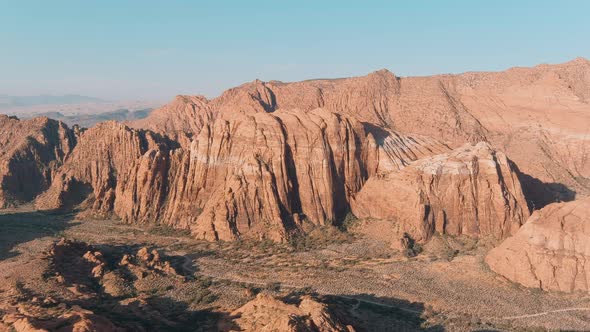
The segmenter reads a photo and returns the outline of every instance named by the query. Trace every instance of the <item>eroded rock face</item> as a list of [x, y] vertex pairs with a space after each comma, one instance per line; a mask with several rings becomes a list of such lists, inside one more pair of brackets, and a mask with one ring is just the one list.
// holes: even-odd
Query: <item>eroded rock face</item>
[[355, 331], [354, 327], [342, 323], [329, 309], [327, 305], [317, 301], [308, 296], [304, 296], [299, 305], [288, 304], [276, 299], [269, 295], [263, 294], [259, 294], [256, 298], [240, 308], [232, 312], [231, 316], [238, 317], [234, 322], [242, 331], [286, 331], [301, 332], [305, 331], [322, 332], [351, 332]]
[[590, 292], [590, 213], [590, 199], [586, 198], [575, 201], [564, 203], [553, 203], [534, 213], [518, 232], [513, 236], [507, 239], [499, 246], [491, 250], [485, 260], [492, 270], [510, 280], [529, 287], [553, 291], [573, 292], [577, 291]]
[[[344, 216], [347, 208], [349, 195], [359, 189], [374, 167], [369, 159], [370, 142], [360, 123], [324, 110], [319, 110], [310, 113], [280, 112], [273, 114], [262, 113], [229, 121], [217, 122], [214, 127], [203, 129], [191, 147], [189, 158], [189, 183], [194, 194], [193, 199], [183, 199], [194, 204], [203, 199], [202, 212], [193, 224], [192, 231], [198, 238], [231, 240], [249, 231], [259, 237], [267, 236], [275, 241], [285, 237], [286, 233], [298, 227], [294, 214], [303, 214], [311, 222], [317, 224], [329, 224]], [[182, 214], [186, 209], [180, 209], [171, 214], [172, 219], [191, 218]], [[178, 191], [178, 196], [191, 193]]]
[[[385, 70], [354, 78], [289, 83], [256, 81], [228, 90], [217, 98], [179, 96], [170, 104], [152, 113], [150, 117], [129, 125], [150, 129], [135, 129], [113, 122], [107, 122], [78, 134], [59, 124], [50, 137], [57, 137], [54, 144], [25, 143], [24, 154], [7, 149], [5, 166], [0, 166], [0, 174], [4, 174], [0, 205], [30, 200], [51, 185], [35, 202], [42, 209], [67, 208], [77, 205], [95, 215], [106, 216], [113, 214], [133, 223], [160, 222], [177, 228], [190, 229], [197, 238], [231, 240], [243, 237], [283, 240], [306, 221], [319, 225], [338, 223], [349, 210], [353, 197], [358, 201], [357, 212], [362, 215], [387, 218], [396, 205], [387, 203], [382, 212], [369, 211], [361, 205], [371, 186], [378, 193], [381, 181], [399, 184], [396, 204], [417, 206], [414, 212], [401, 212], [404, 226], [400, 230], [424, 240], [435, 230], [451, 234], [488, 234], [501, 237], [511, 233], [527, 215], [516, 207], [521, 205], [513, 170], [503, 168], [501, 160], [491, 160], [499, 166], [496, 171], [482, 162], [459, 161], [478, 178], [431, 175], [427, 163], [438, 164], [441, 160], [427, 159], [419, 169], [411, 163], [418, 159], [444, 153], [469, 141], [489, 140], [518, 163], [527, 194], [542, 193], [535, 197], [527, 197], [531, 207], [538, 207], [558, 199], [571, 199], [586, 192], [590, 177], [586, 155], [590, 61], [579, 59], [566, 64], [513, 69], [500, 73], [480, 73], [400, 78]], [[2, 120], [7, 132], [4, 141], [19, 141], [29, 133], [11, 119]], [[30, 192], [22, 190], [24, 169], [34, 175]], [[27, 166], [9, 168], [16, 160]], [[449, 170], [453, 162], [445, 161], [442, 168]], [[7, 197], [23, 191], [27, 197]], [[367, 189], [356, 195], [368, 179]], [[456, 212], [462, 209], [469, 211], [462, 217]], [[53, 149], [48, 155], [38, 152]], [[488, 223], [493, 218], [497, 218], [497, 224]], [[408, 188], [421, 188], [417, 193]], [[427, 220], [421, 224], [411, 220]]]
[[387, 170], [400, 169], [417, 158], [449, 150], [446, 146], [433, 139], [418, 136], [412, 137], [365, 125], [353, 119], [320, 109], [311, 112], [283, 111], [234, 116], [230, 119], [220, 119], [204, 125], [188, 147], [182, 147], [149, 131], [135, 130], [113, 122], [100, 124], [80, 135], [79, 143], [56, 175], [52, 187], [37, 200], [37, 207], [55, 209], [72, 205], [75, 198], [88, 197], [85, 202], [90, 211], [100, 215], [106, 215], [113, 212], [127, 222], [161, 222], [177, 228], [190, 229], [196, 237], [211, 240], [232, 240], [243, 237], [281, 241], [299, 229], [303, 220], [319, 225], [334, 224], [348, 213], [350, 199], [371, 175]]
[[481, 142], [475, 145], [468, 144], [450, 152], [420, 159], [412, 163], [400, 171], [387, 173], [370, 178], [359, 193], [355, 195], [351, 203], [352, 211], [358, 218], [371, 218], [392, 221], [390, 229], [382, 231], [390, 232], [394, 245], [406, 233], [415, 241], [426, 241], [436, 232], [441, 234], [477, 236], [491, 236], [502, 238], [515, 233], [528, 216], [529, 212], [518, 179], [505, 155], [492, 149], [489, 144]]
[[[140, 166], [135, 163], [141, 163], [141, 157], [153, 149], [159, 149], [163, 147], [158, 137], [149, 132], [132, 130], [124, 125], [113, 121], [101, 123], [80, 135], [78, 143], [54, 177], [52, 184], [48, 191], [37, 199], [37, 207], [43, 209], [55, 209], [67, 206], [73, 201], [78, 203], [88, 195], [92, 194], [91, 210], [99, 214], [108, 214], [114, 209], [117, 188], [119, 181], [129, 176], [136, 176], [136, 173], [130, 175], [131, 171]], [[158, 188], [152, 190], [157, 193]]]
[[382, 130], [375, 134], [353, 119], [317, 108], [313, 112], [279, 111], [271, 114], [262, 112], [251, 116], [237, 116], [227, 120], [221, 119], [203, 128], [187, 150], [177, 150], [170, 156], [169, 189], [161, 218], [174, 227], [185, 228], [190, 227], [196, 237], [211, 240], [233, 240], [239, 237], [267, 238], [277, 241], [285, 240], [289, 233], [298, 229], [303, 219], [318, 225], [332, 224], [344, 217], [348, 209], [350, 195], [358, 191], [367, 178], [381, 169], [397, 169], [421, 156], [432, 154], [448, 148], [435, 140], [419, 137], [413, 138]]
[[[186, 130], [193, 135], [198, 134], [208, 118], [225, 118], [240, 114], [251, 114], [297, 109], [304, 113], [321, 108], [382, 128], [388, 128], [405, 135], [422, 135], [431, 137], [456, 148], [467, 142], [488, 141], [505, 152], [510, 159], [516, 162], [522, 172], [537, 180], [556, 185], [533, 190], [549, 192], [529, 199], [537, 208], [556, 199], [569, 199], [569, 194], [559, 183], [580, 194], [590, 194], [590, 164], [585, 156], [590, 139], [587, 134], [587, 124], [590, 120], [590, 61], [579, 58], [566, 63], [554, 65], [541, 65], [530, 68], [514, 68], [501, 72], [472, 72], [456, 75], [439, 75], [427, 77], [398, 77], [386, 70], [381, 70], [362, 77], [326, 80], [312, 80], [291, 83], [254, 81], [229, 90], [217, 98], [210, 100], [199, 97], [182, 96], [169, 105], [153, 112], [150, 117], [132, 125], [138, 127], [173, 133]], [[192, 116], [186, 120], [182, 115], [188, 113]]]
[[81, 331], [90, 331], [121, 332], [128, 330], [118, 327], [105, 317], [95, 314], [91, 311], [76, 306], [68, 311], [57, 317], [48, 319], [45, 317], [41, 318], [32, 316], [28, 316], [24, 314], [10, 314], [6, 315], [2, 318], [2, 322], [9, 326], [13, 331], [20, 332], [44, 332], [53, 331], [58, 332]]
[[[0, 331], [108, 331], [183, 330], [181, 325], [188, 323], [172, 308], [157, 307], [157, 301], [149, 301], [154, 296], [145, 294], [155, 284], [160, 285], [164, 284], [182, 286], [188, 281], [179, 275], [170, 262], [170, 257], [164, 255], [155, 249], [149, 250], [144, 247], [136, 251], [132, 247], [102, 246], [93, 246], [80, 241], [62, 239], [45, 250], [39, 257], [48, 262], [42, 274], [45, 283], [41, 286], [37, 283], [28, 284], [17, 282], [8, 287], [3, 287], [2, 298], [0, 302]], [[196, 329], [200, 327], [198, 322], [190, 321], [191, 328]], [[40, 274], [30, 277], [35, 278], [42, 278]], [[174, 320], [169, 319], [172, 315]]]
[[37, 118], [23, 121], [0, 114], [0, 208], [9, 207], [31, 201], [39, 194], [48, 188], [51, 183], [52, 175], [70, 152], [76, 143], [76, 137], [75, 132], [62, 123], [46, 118]]

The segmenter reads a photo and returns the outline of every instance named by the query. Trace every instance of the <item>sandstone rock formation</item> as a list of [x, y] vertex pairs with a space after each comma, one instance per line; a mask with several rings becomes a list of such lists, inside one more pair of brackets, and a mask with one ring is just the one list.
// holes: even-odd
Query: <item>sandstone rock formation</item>
[[92, 331], [118, 332], [128, 331], [126, 329], [118, 327], [105, 317], [95, 314], [91, 311], [76, 306], [67, 312], [57, 317], [48, 319], [39, 317], [29, 316], [22, 314], [7, 314], [2, 318], [2, 322], [10, 327], [12, 331], [21, 332], [47, 332]]
[[[197, 134], [205, 123], [202, 119], [210, 117], [217, 118], [230, 118], [238, 114], [271, 113], [280, 110], [298, 110], [302, 112], [309, 112], [319, 108], [356, 118], [360, 121], [370, 123], [377, 126], [391, 128], [401, 132], [434, 136], [442, 140], [452, 142], [479, 141], [485, 137], [485, 130], [473, 116], [449, 92], [443, 79], [439, 78], [401, 78], [384, 69], [365, 76], [342, 79], [313, 80], [291, 83], [285, 83], [277, 81], [264, 82], [257, 80], [226, 91], [220, 97], [210, 100], [199, 97], [179, 96], [173, 103], [155, 111], [147, 118], [129, 124], [135, 127], [150, 129], [160, 133], [186, 131]], [[190, 121], [182, 120], [187, 113], [192, 115]]]
[[286, 331], [301, 332], [305, 331], [322, 332], [351, 332], [355, 331], [354, 327], [344, 324], [329, 310], [328, 306], [315, 300], [308, 296], [303, 297], [299, 305], [288, 304], [276, 299], [269, 295], [263, 294], [259, 294], [255, 299], [249, 302], [242, 307], [232, 312], [231, 316], [236, 317], [234, 322], [238, 326], [240, 331]]
[[[521, 171], [538, 181], [553, 184], [543, 196], [531, 198], [531, 203], [538, 207], [558, 199], [571, 199], [571, 193], [559, 184], [581, 194], [590, 194], [590, 164], [585, 157], [589, 144], [587, 125], [590, 121], [590, 61], [579, 58], [566, 63], [555, 65], [541, 65], [531, 68], [514, 68], [501, 72], [472, 72], [456, 75], [439, 75], [427, 77], [398, 77], [386, 70], [378, 71], [363, 77], [327, 80], [313, 80], [291, 83], [254, 81], [227, 91], [218, 98], [207, 100], [201, 97], [179, 97], [173, 103], [154, 112], [149, 118], [130, 124], [137, 127], [146, 128], [162, 133], [186, 131], [197, 135], [208, 118], [232, 118], [236, 113], [249, 114], [297, 109], [304, 113], [320, 108], [352, 117], [380, 128], [389, 128], [406, 135], [425, 135], [456, 147], [468, 142], [487, 140], [504, 151], [510, 159], [516, 162]], [[189, 120], [181, 120], [187, 113], [191, 115]]]
[[85, 203], [95, 214], [104, 215], [113, 212], [127, 222], [161, 222], [177, 228], [191, 229], [196, 237], [211, 240], [232, 240], [240, 237], [267, 238], [277, 241], [285, 240], [291, 232], [298, 231], [303, 220], [319, 225], [334, 224], [346, 215], [351, 194], [359, 190], [368, 177], [378, 172], [401, 168], [417, 158], [449, 150], [446, 146], [431, 138], [403, 136], [388, 130], [365, 126], [356, 120], [320, 109], [311, 112], [283, 111], [234, 116], [231, 120], [220, 119], [205, 125], [189, 145], [181, 148], [175, 143], [149, 131], [131, 129], [121, 124], [107, 121], [80, 134], [79, 142], [56, 174], [50, 189], [36, 200], [39, 208], [63, 208], [88, 196]]
[[[142, 248], [135, 254], [124, 254], [117, 265], [109, 264], [103, 253], [95, 248], [85, 243], [62, 239], [51, 247], [46, 254], [51, 264], [54, 278], [66, 286], [79, 293], [94, 293], [97, 284], [105, 294], [117, 297], [123, 296], [129, 293], [127, 277], [131, 275], [137, 280], [153, 276], [167, 275], [175, 277], [179, 276], [176, 270], [171, 266], [170, 262], [162, 259], [159, 252], [155, 250], [149, 251], [146, 247]], [[126, 269], [129, 273], [123, 274], [117, 269], [122, 268]]]
[[[207, 199], [206, 203], [202, 204], [202, 212], [191, 226], [194, 235], [207, 239], [234, 239], [249, 232], [258, 238], [284, 239], [289, 232], [298, 228], [302, 218], [317, 225], [333, 224], [344, 217], [348, 209], [350, 195], [360, 190], [365, 180], [379, 169], [405, 163], [442, 146], [432, 140], [422, 145], [418, 141], [402, 140], [391, 147], [379, 141], [358, 122], [343, 116], [319, 109], [308, 113], [280, 111], [272, 114], [262, 113], [232, 121], [217, 122], [213, 128], [204, 128], [191, 147], [190, 153], [189, 174], [194, 180], [187, 182], [194, 187], [187, 187], [197, 196], [183, 201], [193, 204], [201, 199]], [[171, 210], [171, 219], [190, 218], [181, 214], [188, 209]], [[179, 192], [177, 197], [187, 196], [191, 191]], [[196, 169], [193, 176], [190, 172], [190, 168]], [[184, 188], [176, 184], [174, 188]]]
[[[114, 206], [118, 181], [129, 173], [135, 167], [135, 162], [140, 160], [143, 155], [161, 147], [160, 138], [149, 132], [133, 130], [119, 123], [111, 121], [102, 123], [82, 133], [77, 144], [70, 155], [65, 159], [64, 164], [55, 175], [51, 186], [47, 192], [37, 199], [37, 207], [45, 209], [63, 208], [73, 201], [78, 201], [88, 194], [92, 194], [91, 209], [96, 212], [106, 214], [112, 211]], [[157, 193], [159, 188], [154, 186], [152, 192]]]
[[[217, 98], [179, 96], [170, 104], [154, 112], [147, 118], [127, 125], [107, 121], [83, 132], [68, 129], [63, 124], [45, 119], [24, 121], [2, 117], [0, 143], [4, 148], [0, 160], [0, 207], [35, 200], [38, 209], [79, 208], [97, 216], [116, 216], [133, 223], [162, 223], [176, 228], [190, 229], [196, 237], [211, 240], [231, 240], [242, 238], [284, 240], [307, 222], [317, 225], [338, 224], [350, 209], [354, 198], [357, 214], [392, 219], [391, 210], [403, 202], [423, 209], [403, 216], [400, 231], [412, 233], [417, 239], [426, 239], [436, 230], [451, 234], [507, 236], [527, 217], [515, 173], [524, 186], [530, 208], [537, 208], [556, 200], [567, 200], [590, 193], [590, 164], [586, 159], [588, 142], [590, 61], [579, 59], [563, 64], [511, 69], [500, 73], [479, 73], [400, 78], [385, 70], [354, 78], [287, 83], [254, 81], [229, 90]], [[444, 153], [463, 144], [484, 140], [516, 162], [518, 169], [504, 165], [504, 155], [491, 152], [476, 165], [466, 158], [460, 163], [477, 177], [428, 176], [428, 162], [448, 169], [453, 162], [430, 159], [412, 165], [415, 160]], [[410, 196], [393, 195], [398, 203], [386, 204], [382, 212], [368, 211], [369, 192], [397, 186]], [[462, 217], [456, 212], [465, 207], [469, 213]]]
[[[150, 291], [154, 285], [164, 288], [163, 284], [181, 287], [188, 281], [184, 278], [179, 276], [169, 259], [156, 250], [149, 250], [144, 247], [133, 253], [130, 247], [104, 246], [92, 246], [84, 242], [62, 239], [51, 245], [46, 251], [34, 256], [33, 260], [44, 260], [44, 269], [38, 274], [18, 276], [19, 280], [12, 285], [2, 284], [0, 305], [0, 331], [108, 331], [184, 330], [184, 326], [189, 324], [194, 329], [201, 328], [200, 322], [193, 321], [187, 322], [189, 317], [179, 315], [174, 309], [159, 305], [159, 301], [153, 301], [154, 294]], [[36, 279], [42, 279], [45, 290], [37, 286]]]
[[56, 170], [73, 148], [76, 143], [76, 136], [73, 130], [68, 129], [63, 123], [45, 118], [39, 118], [23, 121], [0, 114], [0, 208], [17, 205], [30, 201], [49, 187], [52, 179], [52, 173]]
[[152, 112], [148, 118], [130, 122], [130, 125], [136, 128], [150, 129], [152, 131], [165, 134], [175, 140], [181, 142], [183, 146], [190, 144], [190, 137], [199, 133], [201, 128], [212, 120], [213, 115], [208, 104], [210, 103], [205, 97], [199, 96], [177, 96], [172, 102], [165, 106]]
[[507, 239], [499, 246], [491, 250], [486, 258], [486, 262], [492, 270], [510, 280], [526, 286], [546, 290], [569, 292], [581, 291], [590, 293], [590, 198], [564, 203], [553, 203], [534, 213], [525, 224], [514, 236]]
[[489, 144], [481, 142], [475, 145], [469, 144], [447, 153], [419, 159], [400, 171], [383, 174], [370, 178], [359, 193], [355, 195], [351, 203], [352, 211], [358, 218], [371, 218], [392, 221], [390, 230], [380, 228], [380, 232], [388, 231], [394, 244], [406, 233], [415, 241], [426, 241], [436, 232], [441, 234], [477, 236], [491, 236], [502, 238], [515, 233], [528, 216], [529, 212], [517, 177], [509, 161], [503, 153], [493, 150]]
[[159, 252], [154, 249], [150, 251], [145, 247], [141, 247], [135, 255], [125, 254], [122, 258], [119, 264], [121, 266], [125, 266], [139, 279], [145, 278], [148, 274], [156, 272], [175, 276], [179, 275], [175, 268], [171, 266], [170, 262], [162, 260]]

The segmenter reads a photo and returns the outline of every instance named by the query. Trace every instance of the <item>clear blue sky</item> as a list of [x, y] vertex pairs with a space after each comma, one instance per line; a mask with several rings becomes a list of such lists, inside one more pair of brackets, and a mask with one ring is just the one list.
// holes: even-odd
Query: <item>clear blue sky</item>
[[112, 99], [169, 99], [178, 94], [200, 94], [215, 96], [225, 89], [254, 79], [291, 81], [296, 80], [361, 75], [384, 67], [401, 76], [481, 70], [501, 70], [508, 67], [563, 62], [579, 56], [590, 58], [590, 1], [542, 1], [501, 1], [495, 0], [433, 1], [318, 1], [255, 1], [152, 1], [98, 0], [94, 1], [0, 0], [0, 94], [80, 94]]

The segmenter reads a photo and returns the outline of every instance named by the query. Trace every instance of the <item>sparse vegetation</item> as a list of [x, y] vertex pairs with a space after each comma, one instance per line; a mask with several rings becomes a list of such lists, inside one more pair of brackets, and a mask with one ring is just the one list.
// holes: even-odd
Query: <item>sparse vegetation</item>
[[[286, 243], [246, 240], [222, 243], [208, 243], [183, 236], [173, 236], [178, 231], [166, 228], [141, 232], [135, 227], [107, 221], [78, 223], [57, 232], [63, 237], [98, 244], [110, 269], [117, 269], [122, 255], [127, 252], [136, 252], [141, 247], [164, 249], [161, 258], [169, 261], [174, 268], [180, 271], [190, 271], [177, 276], [154, 275], [135, 280], [124, 273], [110, 285], [123, 291], [117, 298], [105, 295], [100, 287], [91, 290], [102, 294], [104, 304], [84, 307], [125, 326], [148, 326], [165, 330], [191, 330], [194, 326], [194, 320], [215, 326], [217, 308], [237, 308], [252, 300], [261, 292], [273, 295], [289, 303], [297, 304], [305, 294], [325, 300], [327, 294], [341, 294], [348, 297], [334, 297], [330, 303], [345, 311], [355, 307], [355, 314], [368, 318], [368, 330], [379, 330], [380, 322], [409, 324], [408, 327], [434, 329], [438, 326], [461, 329], [492, 329], [504, 326], [511, 330], [525, 330], [518, 325], [492, 323], [474, 320], [481, 305], [477, 303], [464, 304], [452, 295], [460, 291], [479, 297], [494, 298], [494, 294], [480, 294], [480, 289], [472, 289], [463, 275], [465, 271], [495, 286], [494, 291], [522, 306], [529, 304], [523, 295], [548, 302], [548, 306], [559, 307], [554, 298], [548, 298], [544, 292], [530, 292], [518, 287], [488, 280], [490, 272], [478, 259], [483, 251], [478, 249], [480, 243], [470, 238], [436, 235], [430, 243], [422, 246], [408, 239], [408, 250], [401, 253], [388, 247], [352, 236], [349, 231], [330, 226], [306, 228], [310, 235], [307, 239], [301, 237]], [[357, 303], [352, 292], [366, 292], [363, 298], [376, 299], [368, 293], [392, 294], [408, 292], [417, 287], [423, 287], [433, 279], [441, 281], [434, 291], [440, 300], [475, 314], [443, 315], [431, 307], [421, 315], [415, 315], [395, 308], [409, 306], [396, 299]], [[138, 317], [132, 310], [133, 306], [147, 306], [161, 316]], [[435, 268], [423, 269], [433, 251], [437, 253], [437, 265], [445, 269], [443, 273]], [[45, 271], [43, 283], [55, 283], [56, 277], [54, 271]], [[473, 261], [452, 259], [458, 255], [475, 256]], [[19, 230], [38, 231], [33, 227], [19, 226]], [[22, 289], [43, 289], [43, 287], [26, 285]], [[111, 311], [114, 305], [119, 305], [118, 312]], [[27, 300], [34, 295], [20, 295]], [[115, 247], [104, 243], [120, 243]], [[166, 325], [166, 320], [178, 325]], [[445, 279], [449, 272], [453, 279]], [[404, 259], [406, 255], [414, 258], [410, 260]], [[526, 310], [534, 313], [534, 307]], [[35, 240], [26, 244], [33, 245]]]
[[190, 237], [190, 230], [174, 228], [168, 225], [162, 224], [157, 224], [147, 229], [148, 232], [153, 235], [164, 236], [186, 237]]
[[354, 240], [354, 236], [352, 234], [345, 232], [334, 226], [309, 226], [304, 235], [302, 234], [295, 234], [289, 238], [289, 245], [296, 251], [305, 251], [323, 248], [332, 244], [337, 244], [348, 243]]
[[406, 257], [414, 257], [420, 254], [423, 250], [422, 245], [418, 243], [407, 233], [405, 233], [401, 241], [402, 241], [402, 246], [404, 247], [404, 251], [403, 252]]
[[281, 289], [281, 283], [279, 282], [270, 282], [266, 284], [265, 289], [266, 290], [272, 292], [279, 292]]
[[359, 220], [357, 217], [352, 214], [352, 212], [348, 212], [341, 224], [339, 225], [339, 229], [346, 232], [350, 231], [355, 227]]

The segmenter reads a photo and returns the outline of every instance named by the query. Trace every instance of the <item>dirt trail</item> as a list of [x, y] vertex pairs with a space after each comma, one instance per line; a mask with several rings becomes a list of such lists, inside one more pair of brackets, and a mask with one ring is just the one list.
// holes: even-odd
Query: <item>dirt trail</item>
[[590, 311], [590, 308], [566, 308], [562, 309], [554, 310], [530, 314], [520, 315], [516, 316], [512, 316], [502, 317], [502, 319], [509, 320], [530, 318], [542, 316], [554, 313], [558, 313], [574, 311]]
[[[322, 291], [318, 289], [314, 289], [314, 291], [321, 295], [327, 295], [358, 302], [353, 306], [353, 310], [357, 308], [362, 303], [364, 303], [407, 312], [412, 314], [421, 315], [422, 311], [415, 310], [399, 306], [390, 305], [374, 301], [362, 299], [354, 297]], [[590, 311], [590, 308], [577, 307], [573, 308], [566, 308], [529, 314], [513, 316], [495, 317], [488, 317], [485, 319], [494, 320], [513, 320], [531, 318], [553, 314], [576, 311]], [[255, 286], [266, 286], [267, 283], [241, 279], [237, 278], [221, 278], [214, 274], [209, 274], [201, 272], [201, 274], [214, 279], [221, 279], [228, 280], [239, 283], [243, 283]], [[191, 273], [192, 269], [190, 267], [193, 262], [190, 258], [185, 257], [185, 262], [182, 266], [187, 272]], [[285, 283], [281, 283], [281, 287], [291, 289], [298, 289], [302, 287], [293, 284]]]

